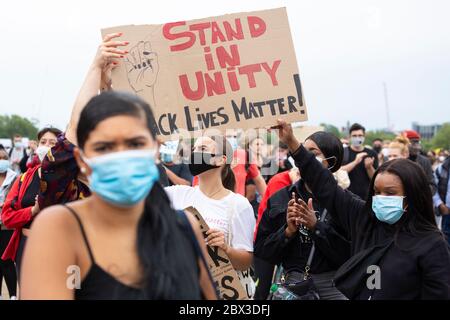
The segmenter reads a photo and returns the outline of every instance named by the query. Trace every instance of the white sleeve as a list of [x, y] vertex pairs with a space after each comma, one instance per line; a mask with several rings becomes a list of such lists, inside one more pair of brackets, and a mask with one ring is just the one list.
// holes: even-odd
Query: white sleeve
[[187, 200], [193, 189], [193, 188], [189, 186], [179, 185], [175, 185], [177, 186], [173, 186], [165, 187], [164, 189], [169, 198], [170, 201], [172, 206], [175, 210], [182, 210], [189, 206], [188, 204], [187, 206]]
[[253, 209], [248, 200], [245, 199], [246, 203], [243, 201], [239, 201], [239, 205], [235, 207], [237, 211], [233, 218], [232, 225], [232, 237], [231, 246], [235, 249], [245, 250], [249, 252], [253, 252], [253, 238], [256, 221], [255, 220]]

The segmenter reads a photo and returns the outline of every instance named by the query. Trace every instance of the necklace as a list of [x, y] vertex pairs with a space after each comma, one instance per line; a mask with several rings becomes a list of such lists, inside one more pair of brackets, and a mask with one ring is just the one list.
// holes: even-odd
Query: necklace
[[213, 196], [214, 196], [219, 193], [219, 192], [223, 190], [222, 188], [212, 194], [211, 195], [207, 195], [208, 198], [213, 198]]

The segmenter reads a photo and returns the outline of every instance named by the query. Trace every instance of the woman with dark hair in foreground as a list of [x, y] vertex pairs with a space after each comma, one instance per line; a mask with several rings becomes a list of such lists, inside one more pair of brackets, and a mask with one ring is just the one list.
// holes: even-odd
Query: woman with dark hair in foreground
[[88, 177], [92, 194], [89, 198], [61, 206], [54, 206], [44, 210], [36, 219], [33, 225], [25, 252], [23, 270], [20, 285], [22, 299], [183, 299], [217, 298], [203, 255], [206, 250], [199, 228], [194, 218], [173, 210], [163, 189], [158, 182], [159, 174], [155, 161], [157, 143], [155, 135], [156, 123], [149, 106], [137, 96], [121, 93], [108, 92], [93, 98], [82, 111], [76, 132], [78, 145], [75, 154], [80, 170]]

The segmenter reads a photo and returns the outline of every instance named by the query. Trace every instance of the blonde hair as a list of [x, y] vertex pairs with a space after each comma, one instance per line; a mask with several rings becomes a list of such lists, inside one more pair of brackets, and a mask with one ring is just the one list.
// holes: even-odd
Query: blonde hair
[[400, 135], [401, 136], [397, 136], [389, 145], [389, 149], [399, 149], [401, 153], [402, 154], [406, 154], [409, 152], [409, 148], [410, 142], [408, 138], [404, 136]]

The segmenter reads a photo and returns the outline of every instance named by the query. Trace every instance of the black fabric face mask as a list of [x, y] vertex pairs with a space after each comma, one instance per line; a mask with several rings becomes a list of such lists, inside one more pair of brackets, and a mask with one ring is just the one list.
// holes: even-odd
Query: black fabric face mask
[[191, 160], [189, 164], [189, 168], [192, 175], [196, 176], [207, 171], [212, 169], [219, 168], [219, 166], [213, 165], [211, 163], [212, 158], [216, 156], [215, 154], [203, 152], [192, 152], [191, 155]]

